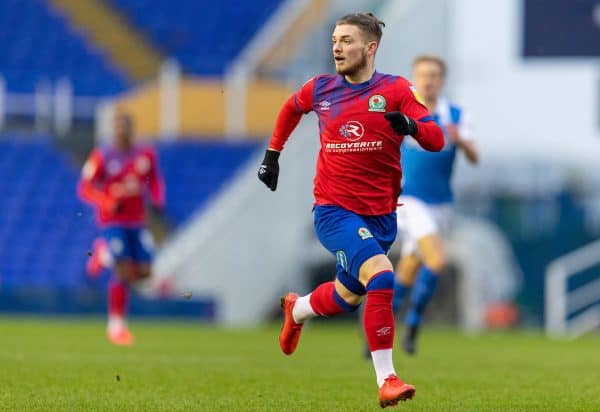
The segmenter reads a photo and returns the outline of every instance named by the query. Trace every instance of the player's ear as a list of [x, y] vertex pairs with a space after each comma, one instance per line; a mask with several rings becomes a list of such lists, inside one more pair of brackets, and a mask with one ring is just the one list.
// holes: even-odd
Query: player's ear
[[374, 41], [370, 42], [369, 42], [367, 46], [367, 50], [369, 53], [374, 55], [378, 48], [378, 43]]

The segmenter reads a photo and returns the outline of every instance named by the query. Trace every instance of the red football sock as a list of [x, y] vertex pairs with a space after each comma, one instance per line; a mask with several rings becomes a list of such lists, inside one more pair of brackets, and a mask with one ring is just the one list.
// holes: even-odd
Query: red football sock
[[334, 297], [335, 287], [334, 283], [333, 281], [327, 282], [320, 285], [310, 294], [310, 305], [315, 313], [321, 316], [333, 316], [344, 312], [344, 309], [336, 302]]
[[126, 313], [128, 296], [128, 290], [127, 286], [124, 282], [117, 280], [113, 280], [109, 283], [108, 290], [108, 307], [109, 315], [114, 316], [121, 317], [125, 317]]
[[382, 349], [392, 349], [395, 331], [392, 305], [393, 289], [380, 289], [368, 291], [364, 311], [364, 327], [369, 347], [371, 352]]

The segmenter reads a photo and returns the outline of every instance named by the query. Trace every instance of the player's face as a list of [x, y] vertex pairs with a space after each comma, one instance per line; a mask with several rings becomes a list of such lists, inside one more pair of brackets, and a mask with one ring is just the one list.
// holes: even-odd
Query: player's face
[[415, 65], [413, 69], [413, 83], [419, 95], [426, 100], [436, 100], [439, 96], [444, 85], [444, 78], [440, 66], [434, 62], [424, 61]]
[[336, 26], [332, 35], [332, 48], [335, 66], [338, 74], [351, 76], [363, 70], [367, 65], [367, 59], [370, 54], [373, 54], [376, 47], [376, 42], [366, 42], [363, 34], [357, 26], [344, 24]]
[[118, 114], [115, 118], [114, 126], [116, 143], [122, 146], [126, 146], [130, 144], [132, 139], [133, 131], [132, 120], [129, 115], [122, 114]]

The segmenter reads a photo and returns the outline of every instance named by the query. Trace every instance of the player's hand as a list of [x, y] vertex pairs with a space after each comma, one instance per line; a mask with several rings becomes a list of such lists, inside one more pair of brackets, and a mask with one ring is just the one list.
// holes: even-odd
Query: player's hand
[[155, 216], [163, 216], [164, 214], [164, 207], [161, 205], [157, 205], [153, 204], [151, 205], [150, 206], [150, 212]]
[[444, 126], [446, 133], [446, 134], [450, 140], [451, 141], [456, 144], [458, 144], [462, 142], [462, 140], [459, 134], [457, 125], [449, 124]]
[[106, 198], [101, 204], [101, 208], [105, 214], [111, 214], [118, 213], [122, 208], [122, 204], [120, 200], [112, 198]]
[[416, 136], [418, 132], [418, 129], [416, 121], [409, 117], [398, 111], [388, 112], [384, 114], [384, 118], [389, 122], [392, 128], [398, 135], [402, 136], [407, 135]]
[[258, 171], [258, 177], [271, 191], [275, 191], [277, 187], [279, 171], [278, 158], [279, 158], [280, 152], [273, 150], [266, 150], [265, 156], [261, 165]]

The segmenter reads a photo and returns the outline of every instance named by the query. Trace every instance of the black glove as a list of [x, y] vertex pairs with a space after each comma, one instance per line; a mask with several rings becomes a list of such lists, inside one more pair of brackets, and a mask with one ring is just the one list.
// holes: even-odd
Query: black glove
[[397, 134], [402, 136], [407, 135], [416, 136], [418, 132], [417, 122], [411, 118], [398, 111], [388, 112], [384, 114], [384, 118], [389, 121], [393, 129]]
[[265, 156], [261, 165], [258, 171], [258, 178], [272, 191], [276, 190], [277, 186], [279, 171], [278, 159], [280, 154], [280, 152], [272, 150], [266, 150]]
[[164, 214], [164, 208], [160, 206], [152, 204], [150, 207], [150, 213], [151, 213], [155, 216], [157, 216], [162, 217]]

